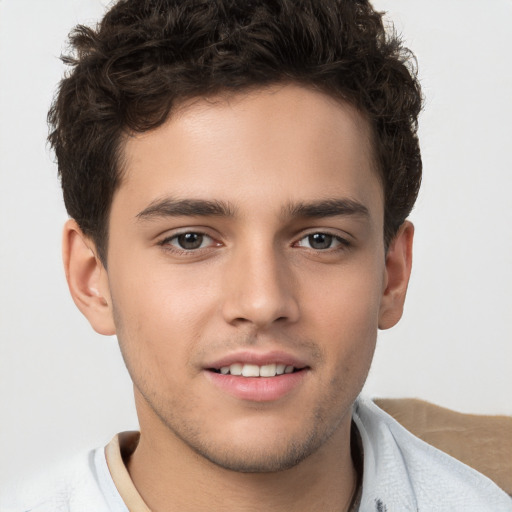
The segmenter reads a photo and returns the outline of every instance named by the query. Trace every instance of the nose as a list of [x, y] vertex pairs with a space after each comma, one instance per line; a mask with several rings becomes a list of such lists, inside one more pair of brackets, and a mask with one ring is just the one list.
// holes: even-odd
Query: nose
[[290, 267], [286, 262], [286, 257], [272, 246], [255, 248], [253, 244], [245, 250], [241, 248], [233, 253], [226, 272], [224, 283], [223, 315], [226, 322], [232, 325], [249, 324], [254, 328], [264, 329], [277, 322], [283, 323], [292, 323], [297, 321], [299, 317], [299, 306], [296, 295], [297, 286]]

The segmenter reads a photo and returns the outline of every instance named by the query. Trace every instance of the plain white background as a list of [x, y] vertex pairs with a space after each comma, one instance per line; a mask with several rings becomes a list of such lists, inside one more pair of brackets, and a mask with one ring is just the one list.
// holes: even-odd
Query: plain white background
[[[380, 333], [376, 358], [365, 390], [373, 396], [418, 397], [464, 412], [512, 414], [512, 77], [510, 32], [512, 0], [375, 0], [375, 6], [386, 11], [417, 56], [426, 102], [420, 130], [424, 163], [424, 185], [412, 219], [417, 226], [414, 268], [405, 315], [400, 325], [388, 332]], [[136, 428], [131, 386], [114, 339], [96, 336], [69, 299], [60, 259], [61, 227], [66, 218], [55, 167], [46, 145], [46, 112], [63, 68], [58, 59], [69, 29], [78, 22], [91, 23], [101, 15], [106, 0], [0, 0], [0, 447], [0, 482], [38, 471], [76, 451], [101, 445], [118, 431]]]

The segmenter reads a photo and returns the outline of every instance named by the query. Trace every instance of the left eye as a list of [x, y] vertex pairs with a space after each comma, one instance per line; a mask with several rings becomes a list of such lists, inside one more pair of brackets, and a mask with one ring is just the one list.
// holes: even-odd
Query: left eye
[[169, 238], [163, 241], [163, 245], [171, 245], [178, 248], [182, 250], [194, 250], [206, 247], [212, 244], [213, 241], [212, 238], [204, 234], [195, 232], [187, 232]]
[[313, 233], [303, 238], [299, 241], [297, 245], [310, 248], [317, 250], [322, 250], [331, 249], [337, 247], [342, 244], [342, 240], [338, 237], [327, 233]]

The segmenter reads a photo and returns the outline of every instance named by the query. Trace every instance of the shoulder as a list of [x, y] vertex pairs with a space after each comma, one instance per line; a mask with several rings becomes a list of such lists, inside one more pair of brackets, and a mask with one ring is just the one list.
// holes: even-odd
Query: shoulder
[[489, 479], [466, 465], [415, 437], [391, 417], [367, 399], [359, 398], [354, 405], [354, 420], [361, 436], [364, 454], [362, 510], [390, 511], [394, 510], [407, 511], [425, 510], [434, 511], [512, 512], [512, 499]]
[[9, 489], [3, 490], [0, 499], [0, 511], [5, 512], [92, 512], [106, 512], [110, 510], [107, 506], [99, 486], [95, 460], [100, 449], [79, 455], [42, 475], [27, 482], [12, 484]]

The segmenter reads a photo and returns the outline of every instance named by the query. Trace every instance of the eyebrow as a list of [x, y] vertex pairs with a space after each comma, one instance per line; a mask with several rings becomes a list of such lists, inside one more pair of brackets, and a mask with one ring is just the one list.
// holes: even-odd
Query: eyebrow
[[[164, 198], [154, 201], [147, 207], [136, 215], [137, 220], [149, 220], [157, 218], [188, 216], [205, 217], [209, 216], [224, 217], [235, 217], [236, 210], [230, 203], [218, 200], [185, 199]], [[352, 216], [369, 217], [369, 211], [362, 203], [349, 199], [326, 199], [318, 201], [291, 203], [282, 209], [284, 217], [321, 218], [339, 216]]]
[[287, 206], [284, 210], [284, 215], [291, 217], [316, 218], [321, 218], [339, 216], [350, 216], [369, 217], [369, 213], [368, 208], [361, 203], [350, 199], [342, 199], [334, 198], [310, 202], [305, 202], [293, 203]]
[[179, 200], [171, 198], [166, 198], [153, 201], [149, 206], [136, 215], [138, 220], [148, 220], [161, 217], [194, 216], [208, 216], [231, 217], [235, 216], [235, 210], [233, 206], [226, 202], [215, 200], [183, 199]]

